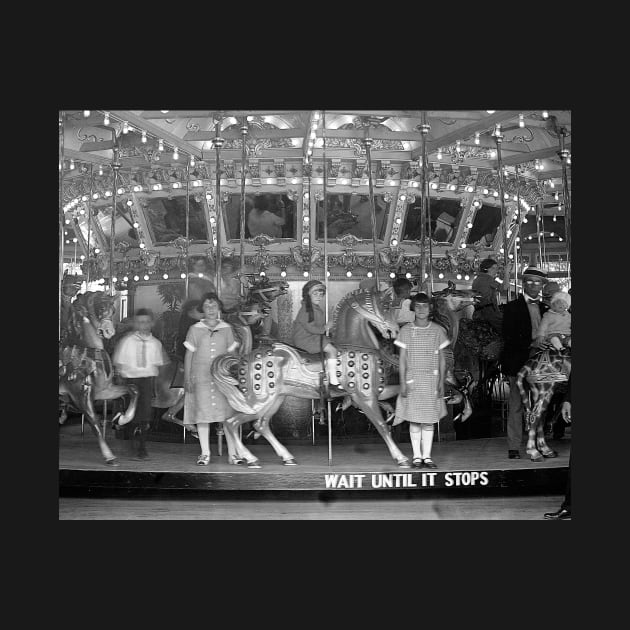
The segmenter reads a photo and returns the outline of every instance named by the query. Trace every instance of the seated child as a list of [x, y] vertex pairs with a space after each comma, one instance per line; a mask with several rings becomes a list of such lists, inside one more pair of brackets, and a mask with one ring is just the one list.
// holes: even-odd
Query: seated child
[[323, 308], [325, 286], [319, 280], [311, 280], [304, 285], [302, 292], [303, 297], [302, 305], [294, 322], [292, 339], [295, 346], [310, 353], [315, 354], [320, 353], [320, 344], [323, 344], [323, 350], [327, 357], [326, 362], [329, 380], [331, 385], [341, 388], [337, 374], [337, 366], [336, 362], [337, 350], [326, 338], [326, 320]]
[[537, 334], [539, 339], [547, 340], [559, 351], [571, 346], [571, 315], [567, 310], [571, 305], [571, 296], [567, 293], [560, 291], [552, 295], [550, 301], [550, 309], [543, 316]]

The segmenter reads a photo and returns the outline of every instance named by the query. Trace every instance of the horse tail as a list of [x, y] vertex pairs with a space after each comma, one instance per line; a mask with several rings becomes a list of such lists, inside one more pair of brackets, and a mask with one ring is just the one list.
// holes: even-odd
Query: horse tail
[[248, 404], [243, 393], [238, 386], [238, 380], [231, 375], [234, 368], [238, 371], [241, 362], [238, 356], [230, 354], [225, 354], [216, 358], [212, 364], [210, 369], [212, 377], [220, 391], [226, 396], [229, 405], [236, 411], [249, 414], [256, 414], [256, 411]]

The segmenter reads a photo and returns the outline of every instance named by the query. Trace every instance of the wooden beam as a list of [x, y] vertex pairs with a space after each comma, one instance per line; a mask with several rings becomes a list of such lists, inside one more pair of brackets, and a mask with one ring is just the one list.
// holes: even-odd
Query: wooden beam
[[[439, 137], [435, 137], [431, 140], [427, 142], [427, 152], [430, 153], [435, 149], [443, 146], [447, 146], [457, 141], [470, 136], [479, 131], [483, 131], [501, 122], [518, 116], [519, 111], [498, 111], [493, 114], [486, 116], [479, 120], [453, 130]], [[421, 154], [421, 148], [419, 147], [412, 151], [412, 159], [417, 159]]]
[[159, 126], [127, 110], [117, 110], [110, 112], [112, 116], [123, 120], [127, 120], [131, 125], [141, 130], [145, 130], [152, 135], [162, 139], [172, 145], [177, 147], [181, 150], [193, 155], [197, 158], [201, 158], [203, 152], [198, 148]]
[[[520, 155], [516, 155], [508, 156], [502, 159], [502, 162], [505, 166], [518, 164], [524, 162], [549, 157], [556, 156], [559, 151], [558, 145], [535, 151], [531, 151]], [[497, 168], [497, 161], [496, 160], [491, 163], [492, 168]], [[565, 143], [565, 148], [570, 150], [571, 143]], [[546, 178], [549, 178], [548, 173]]]

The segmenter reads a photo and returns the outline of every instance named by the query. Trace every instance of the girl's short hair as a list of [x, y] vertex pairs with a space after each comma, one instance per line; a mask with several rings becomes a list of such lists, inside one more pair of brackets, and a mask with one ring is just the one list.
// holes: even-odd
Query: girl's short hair
[[210, 300], [217, 302], [221, 311], [223, 311], [224, 307], [223, 303], [216, 293], [212, 292], [208, 292], [203, 295], [202, 296], [197, 307], [197, 312], [203, 313], [203, 305], [205, 301]]

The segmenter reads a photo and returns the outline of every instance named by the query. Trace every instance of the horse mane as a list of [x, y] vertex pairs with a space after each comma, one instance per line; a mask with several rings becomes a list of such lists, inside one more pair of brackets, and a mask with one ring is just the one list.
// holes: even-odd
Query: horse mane
[[[333, 311], [332, 319], [333, 323], [331, 329], [331, 337], [337, 332], [337, 324], [339, 312], [340, 312], [351, 298], [361, 293], [374, 293], [371, 291], [367, 291], [364, 289], [357, 289], [344, 295], [344, 297], [338, 302]], [[366, 304], [369, 310], [370, 305]]]

